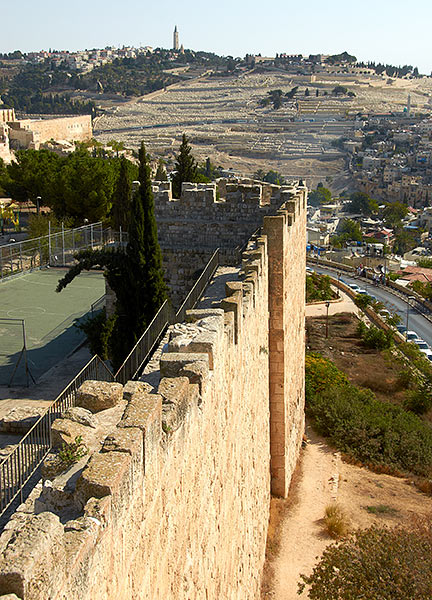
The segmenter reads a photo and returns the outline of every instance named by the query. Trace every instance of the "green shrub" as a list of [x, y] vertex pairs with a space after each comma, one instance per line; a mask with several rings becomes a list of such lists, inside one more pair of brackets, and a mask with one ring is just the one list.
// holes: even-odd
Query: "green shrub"
[[107, 319], [105, 308], [96, 314], [76, 323], [76, 327], [82, 331], [86, 335], [90, 350], [93, 355], [98, 354], [103, 360], [107, 359], [109, 354], [108, 349], [108, 343], [113, 324], [113, 318]]
[[392, 529], [384, 527], [373, 526], [365, 530], [359, 530], [346, 540], [328, 546], [310, 576], [301, 575], [302, 581], [299, 585], [298, 594], [302, 593], [306, 585], [310, 586], [307, 596], [312, 600], [355, 600], [361, 597], [364, 600], [425, 600], [432, 597], [432, 524], [424, 521], [407, 528], [400, 527]]
[[420, 381], [414, 389], [408, 390], [406, 399], [403, 406], [408, 410], [414, 412], [415, 414], [422, 415], [428, 412], [432, 407], [432, 387], [429, 381]]
[[66, 443], [63, 444], [58, 456], [60, 460], [66, 468], [77, 462], [82, 458], [88, 453], [88, 449], [82, 441], [82, 436], [76, 436], [74, 442]]
[[307, 414], [313, 419], [315, 428], [323, 435], [329, 438], [339, 450], [366, 464], [387, 466], [396, 471], [408, 471], [428, 478], [432, 473], [432, 429], [417, 416], [400, 407], [379, 401], [371, 391], [359, 388], [349, 383], [344, 374], [340, 372], [332, 362], [316, 354], [308, 354], [306, 362], [306, 404]]
[[373, 298], [370, 296], [366, 294], [357, 294], [355, 298], [354, 299], [355, 304], [361, 309], [364, 310], [373, 303]]
[[330, 277], [326, 275], [320, 275], [316, 273], [312, 273], [306, 277], [306, 302], [320, 301], [331, 300], [335, 298], [335, 294], [331, 288]]
[[393, 342], [393, 337], [390, 331], [385, 331], [374, 326], [370, 326], [362, 335], [362, 340], [365, 346], [375, 349], [381, 349], [379, 350], [390, 348]]

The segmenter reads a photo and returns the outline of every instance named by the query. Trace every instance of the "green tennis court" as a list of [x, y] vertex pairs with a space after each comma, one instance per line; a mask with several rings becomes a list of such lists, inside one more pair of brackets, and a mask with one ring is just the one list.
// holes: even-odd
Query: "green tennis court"
[[[8, 384], [23, 347], [22, 318], [25, 322], [25, 328], [28, 365], [35, 380], [70, 353], [84, 338], [83, 334], [74, 326], [74, 322], [89, 313], [92, 304], [105, 293], [104, 278], [102, 272], [84, 272], [60, 293], [55, 291], [58, 280], [65, 275], [66, 270], [50, 268], [31, 272], [0, 283], [0, 385]], [[13, 385], [26, 385], [26, 375], [23, 357], [13, 379]]]

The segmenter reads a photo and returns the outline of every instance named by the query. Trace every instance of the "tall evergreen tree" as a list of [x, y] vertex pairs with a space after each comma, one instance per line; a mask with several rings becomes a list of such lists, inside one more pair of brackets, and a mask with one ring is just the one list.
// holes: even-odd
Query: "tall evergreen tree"
[[137, 252], [141, 249], [145, 276], [143, 281], [146, 296], [145, 301], [145, 319], [149, 322], [167, 297], [167, 290], [163, 275], [162, 255], [158, 240], [157, 227], [154, 209], [155, 209], [151, 178], [151, 172], [146, 153], [144, 143], [142, 143], [139, 153], [139, 176], [140, 186], [133, 203], [132, 210], [132, 219], [129, 237], [128, 253], [131, 260], [133, 255], [138, 256]]
[[150, 168], [143, 143], [139, 152], [139, 190], [133, 195], [129, 231], [129, 242], [125, 252], [121, 250], [86, 250], [77, 255], [78, 263], [72, 267], [58, 285], [57, 291], [61, 291], [69, 283], [83, 270], [88, 270], [97, 265], [105, 268], [105, 275], [116, 296], [116, 304], [115, 315], [107, 322], [102, 335], [109, 336], [110, 359], [115, 370], [119, 368], [125, 358], [155, 315], [167, 296], [167, 289], [163, 278], [162, 257], [157, 237], [157, 227], [154, 212], [154, 200], [152, 190]]
[[173, 196], [176, 198], [180, 198], [182, 185], [183, 182], [195, 182], [197, 177], [197, 164], [191, 152], [192, 149], [185, 134], [183, 134], [182, 141], [175, 166], [177, 172], [174, 176], [172, 182]]
[[158, 181], [167, 181], [168, 179], [167, 174], [164, 163], [162, 159], [160, 159], [158, 163], [158, 165], [155, 176], [155, 180]]
[[130, 217], [132, 196], [132, 187], [131, 176], [129, 171], [128, 162], [126, 158], [123, 155], [120, 159], [120, 166], [118, 179], [113, 197], [112, 214], [112, 224], [115, 230], [119, 231], [121, 226], [123, 231], [127, 231], [128, 229]]

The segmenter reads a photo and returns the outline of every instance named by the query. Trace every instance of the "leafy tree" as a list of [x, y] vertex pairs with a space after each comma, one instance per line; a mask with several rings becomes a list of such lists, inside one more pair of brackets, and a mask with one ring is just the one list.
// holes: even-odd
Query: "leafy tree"
[[146, 328], [167, 296], [167, 292], [163, 277], [161, 252], [157, 239], [157, 229], [154, 214], [154, 202], [147, 154], [142, 143], [139, 153], [139, 173], [140, 189], [133, 197], [129, 233], [129, 242], [125, 253], [122, 249], [106, 250], [87, 250], [78, 253], [76, 257], [78, 261], [59, 282], [57, 289], [58, 293], [84, 270], [89, 270], [97, 265], [105, 270], [106, 279], [116, 296], [115, 315], [106, 321], [101, 329], [101, 336], [105, 336], [108, 340], [106, 344], [114, 369], [118, 369], [127, 355]]
[[285, 95], [286, 98], [291, 99], [295, 96], [298, 90], [298, 86], [294, 86], [289, 92], [288, 91]]
[[387, 226], [393, 228], [397, 227], [401, 227], [401, 223], [402, 219], [406, 217], [408, 213], [408, 207], [404, 204], [400, 202], [387, 203], [383, 212], [383, 218]]
[[182, 141], [175, 166], [176, 172], [172, 180], [173, 197], [180, 198], [182, 186], [182, 182], [196, 182], [197, 174], [197, 164], [192, 154], [192, 149], [188, 142], [189, 141], [185, 134], [183, 134]]
[[269, 170], [266, 174], [261, 168], [254, 173], [254, 179], [269, 183], [276, 185], [285, 185], [285, 179], [282, 174], [273, 170]]
[[51, 201], [51, 206], [59, 217], [67, 215], [73, 218], [75, 224], [80, 224], [87, 218], [91, 223], [104, 219], [111, 210], [113, 193], [117, 177], [118, 161], [92, 157], [86, 150], [80, 148], [67, 157], [57, 180], [58, 184], [55, 199]]
[[350, 197], [350, 210], [355, 213], [359, 213], [365, 215], [370, 215], [378, 212], [378, 203], [367, 194], [363, 192], [353, 192]]
[[393, 250], [396, 254], [402, 255], [408, 252], [416, 247], [417, 243], [414, 235], [412, 232], [402, 229], [396, 232], [394, 241]]
[[47, 150], [20, 150], [16, 152], [16, 160], [6, 167], [6, 176], [2, 178], [4, 190], [16, 201], [26, 201], [31, 200], [36, 206], [36, 198], [41, 196], [43, 204], [50, 206], [57, 200], [57, 182], [59, 173], [64, 160], [56, 154]]
[[332, 244], [336, 247], [342, 247], [346, 242], [353, 241], [362, 241], [362, 233], [360, 225], [351, 219], [344, 219], [341, 223], [339, 227], [339, 231], [338, 235], [332, 236], [331, 240]]
[[119, 152], [125, 149], [125, 147], [124, 142], [120, 142], [113, 139], [108, 142], [107, 145], [110, 146], [115, 153], [117, 158], [119, 157]]
[[332, 196], [330, 190], [326, 188], [322, 185], [318, 184], [317, 189], [310, 192], [308, 196], [308, 204], [312, 206], [319, 206], [322, 204], [326, 204], [331, 202]]
[[424, 257], [426, 258], [422, 258], [417, 261], [417, 264], [419, 267], [428, 268], [432, 269], [432, 258]]

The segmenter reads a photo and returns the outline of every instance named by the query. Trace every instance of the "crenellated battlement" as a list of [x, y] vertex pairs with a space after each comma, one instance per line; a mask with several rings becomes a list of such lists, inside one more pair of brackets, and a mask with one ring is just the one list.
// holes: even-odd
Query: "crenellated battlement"
[[[198, 600], [202, 598], [259, 598], [269, 516], [270, 491], [286, 498], [299, 453], [304, 427], [304, 339], [306, 202], [307, 190], [301, 186], [291, 187], [286, 202], [264, 220], [262, 230], [247, 241], [237, 267], [220, 266], [197, 308], [187, 312], [186, 322], [173, 325], [151, 378], [121, 384], [95, 381], [84, 382], [78, 393], [76, 404], [52, 424], [53, 453], [46, 458], [42, 468], [43, 484], [18, 512], [0, 538], [0, 599], [37, 600], [96, 600], [141, 598], [151, 600]], [[58, 452], [62, 445], [73, 443], [79, 435], [88, 452], [66, 468]]]

